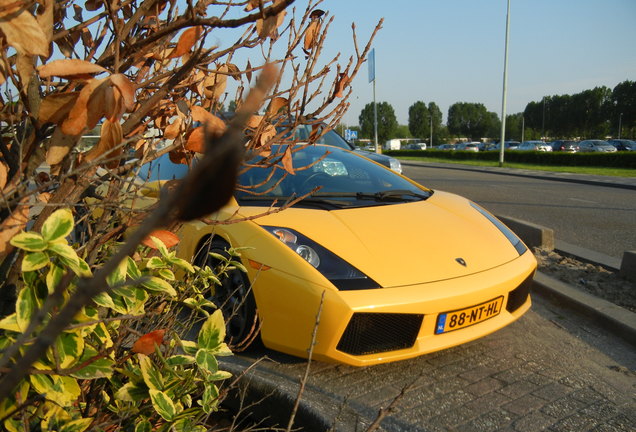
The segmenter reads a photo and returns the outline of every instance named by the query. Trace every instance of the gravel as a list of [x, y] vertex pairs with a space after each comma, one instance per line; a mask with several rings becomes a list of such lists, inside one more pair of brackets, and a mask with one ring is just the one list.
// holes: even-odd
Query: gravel
[[542, 272], [581, 290], [604, 299], [636, 313], [636, 284], [620, 277], [617, 272], [611, 271], [601, 266], [580, 261], [553, 251], [535, 248], [534, 252], [538, 262], [538, 268]]

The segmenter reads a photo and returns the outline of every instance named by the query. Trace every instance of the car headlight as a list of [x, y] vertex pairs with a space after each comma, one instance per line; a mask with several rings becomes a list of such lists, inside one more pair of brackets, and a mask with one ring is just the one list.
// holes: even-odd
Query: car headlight
[[470, 202], [471, 206], [475, 209], [485, 217], [499, 229], [502, 233], [510, 242], [517, 251], [520, 256], [527, 251], [527, 247], [523, 243], [516, 234], [500, 221], [484, 209], [472, 202]]
[[398, 160], [394, 158], [390, 158], [389, 160], [390, 168], [395, 171], [401, 174], [402, 173], [402, 169], [401, 164]]
[[272, 226], [261, 226], [267, 231], [273, 235], [295, 252], [316, 269], [340, 290], [348, 290], [371, 289], [380, 287], [376, 282], [335, 254], [307, 237], [292, 229]]

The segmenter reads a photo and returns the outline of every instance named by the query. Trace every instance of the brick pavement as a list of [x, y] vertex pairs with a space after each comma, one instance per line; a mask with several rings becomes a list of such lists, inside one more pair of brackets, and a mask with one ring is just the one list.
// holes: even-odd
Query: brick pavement
[[[312, 366], [306, 398], [323, 399], [312, 408], [323, 411], [327, 422], [335, 425], [335, 430], [364, 430], [382, 408], [398, 397], [395, 409], [381, 422], [381, 431], [519, 431], [636, 431], [636, 355], [632, 346], [613, 341], [602, 329], [587, 326], [562, 315], [562, 311], [535, 297], [534, 308], [518, 321], [494, 334], [472, 343], [406, 361], [361, 368], [315, 362]], [[306, 362], [269, 352], [279, 362], [262, 364], [258, 373], [272, 373], [286, 381], [292, 401], [297, 389], [297, 383], [306, 366]], [[397, 395], [408, 385], [408, 389], [402, 398]], [[284, 387], [279, 379], [275, 385]]]

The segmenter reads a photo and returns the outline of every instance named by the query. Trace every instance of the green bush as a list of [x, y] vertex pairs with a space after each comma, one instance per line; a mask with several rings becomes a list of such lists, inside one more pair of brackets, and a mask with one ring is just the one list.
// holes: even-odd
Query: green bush
[[[511, 151], [505, 151], [505, 161], [510, 162], [552, 166], [584, 166], [618, 168], [636, 168], [636, 152], [594, 153], [539, 152]], [[472, 152], [468, 151], [416, 150], [393, 150], [384, 153], [396, 157], [427, 157], [454, 160], [466, 160], [499, 161], [499, 151]]]
[[[80, 432], [87, 430], [176, 431], [204, 432], [207, 417], [219, 408], [218, 382], [231, 376], [228, 372], [220, 370], [216, 356], [232, 355], [225, 342], [225, 324], [220, 308], [211, 313], [205, 309], [213, 307], [203, 294], [214, 281], [209, 268], [200, 269], [177, 257], [158, 238], [150, 237], [157, 248], [140, 247], [134, 258], [126, 258], [106, 280], [111, 290], [93, 297], [93, 303], [83, 308], [74, 318], [71, 326], [65, 329], [14, 390], [11, 396], [0, 403], [1, 429], [11, 432], [30, 430]], [[25, 252], [21, 267], [22, 287], [19, 291], [14, 313], [0, 320], [0, 350], [16, 348], [23, 354], [61, 307], [50, 307], [51, 300], [56, 298], [64, 304], [74, 295], [82, 278], [91, 276], [92, 270], [68, 243], [67, 238], [75, 226], [70, 209], [62, 209], [53, 213], [44, 223], [41, 232], [23, 232], [11, 238], [11, 244]], [[178, 304], [184, 304], [206, 317], [196, 341], [180, 339], [177, 327]], [[177, 270], [184, 275], [177, 278], [172, 270]]]

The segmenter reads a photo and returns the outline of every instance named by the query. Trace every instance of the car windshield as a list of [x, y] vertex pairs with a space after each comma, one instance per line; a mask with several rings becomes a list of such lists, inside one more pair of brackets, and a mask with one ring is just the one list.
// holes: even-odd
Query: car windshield
[[[323, 125], [299, 124], [290, 132], [283, 136], [283, 139], [292, 139], [298, 142], [308, 142], [312, 133], [322, 133]], [[314, 143], [343, 148], [344, 149], [351, 150], [352, 146], [333, 130], [330, 130], [322, 134]]]
[[[330, 209], [390, 204], [401, 202], [417, 201], [428, 198], [432, 191], [421, 187], [387, 169], [349, 151], [317, 145], [288, 147], [290, 146], [272, 146], [272, 152], [281, 156], [273, 159], [276, 163], [271, 166], [263, 166], [263, 158], [257, 158], [249, 162], [239, 177], [239, 185], [235, 194], [237, 201], [242, 205], [281, 205], [288, 201], [312, 192], [311, 196], [294, 205]], [[284, 152], [290, 150], [292, 153], [292, 162], [294, 174], [287, 172], [282, 165]]]

